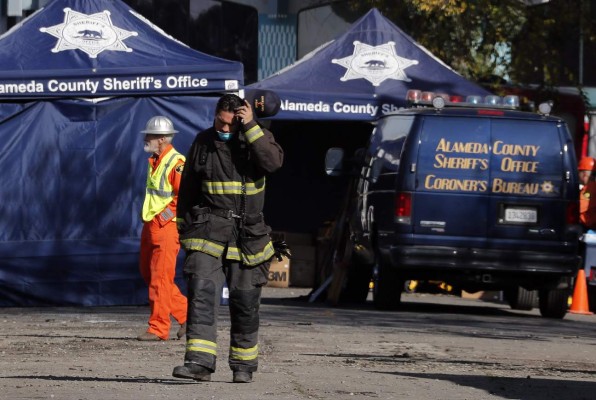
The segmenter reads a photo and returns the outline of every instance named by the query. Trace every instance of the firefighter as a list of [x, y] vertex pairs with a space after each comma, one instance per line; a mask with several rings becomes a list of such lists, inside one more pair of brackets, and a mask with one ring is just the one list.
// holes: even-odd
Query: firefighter
[[580, 221], [585, 230], [592, 229], [596, 229], [596, 177], [594, 173], [596, 162], [594, 158], [590, 157], [583, 157], [578, 164], [578, 168], [580, 184]]
[[228, 362], [233, 374], [233, 383], [251, 383], [253, 372], [257, 370], [259, 349], [258, 345], [259, 309], [262, 286], [267, 283], [269, 266], [274, 250], [269, 234], [271, 230], [264, 220], [263, 212], [266, 176], [282, 166], [283, 152], [271, 133], [255, 121], [250, 103], [233, 94], [226, 94], [217, 102], [213, 126], [197, 135], [187, 156], [187, 162], [182, 176], [177, 214], [177, 221], [182, 245], [186, 253], [184, 269], [189, 301], [184, 365], [175, 367], [172, 376], [200, 381], [209, 381], [216, 368], [217, 348], [217, 318], [224, 280], [229, 288], [229, 306], [231, 323]]
[[177, 198], [184, 165], [185, 157], [176, 151], [172, 145], [173, 135], [177, 132], [169, 118], [162, 116], [155, 116], [148, 121], [145, 128], [142, 132], [144, 136], [144, 150], [151, 154], [148, 161], [148, 170], [145, 196], [142, 211], [143, 226], [141, 237], [140, 262], [140, 272], [148, 287], [148, 294], [151, 313], [149, 319], [149, 328], [136, 338], [141, 341], [156, 341], [168, 339], [171, 325], [170, 314], [180, 325], [176, 335], [179, 339], [185, 335], [186, 327], [187, 299], [180, 291], [174, 281], [176, 270], [176, 261], [180, 246], [175, 219]]

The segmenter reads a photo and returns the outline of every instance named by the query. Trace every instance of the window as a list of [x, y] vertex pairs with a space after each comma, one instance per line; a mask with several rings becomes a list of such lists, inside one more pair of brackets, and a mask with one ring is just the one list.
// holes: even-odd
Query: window
[[351, 24], [361, 16], [351, 12], [345, 2], [334, 2], [332, 4], [303, 10], [298, 13], [298, 21], [297, 59], [299, 59], [321, 45], [330, 41], [347, 31]]
[[257, 81], [258, 57], [258, 13], [254, 7], [224, 1], [206, 0], [124, 0], [130, 6], [170, 35], [193, 48], [207, 54], [230, 60], [239, 61], [244, 64], [244, 74], [245, 84]]

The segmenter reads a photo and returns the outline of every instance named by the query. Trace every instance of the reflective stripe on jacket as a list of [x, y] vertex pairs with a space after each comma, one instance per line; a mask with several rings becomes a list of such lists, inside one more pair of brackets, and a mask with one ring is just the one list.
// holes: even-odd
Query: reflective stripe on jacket
[[175, 195], [173, 186], [169, 178], [171, 172], [175, 168], [179, 161], [185, 161], [185, 157], [179, 153], [171, 146], [170, 152], [166, 153], [155, 170], [152, 167], [151, 161], [149, 161], [146, 188], [146, 192], [142, 210], [142, 219], [146, 222], [151, 221], [155, 216], [163, 211], [172, 201]]
[[[177, 219], [182, 247], [186, 250], [198, 251], [218, 257], [226, 251], [226, 258], [240, 261], [246, 265], [256, 265], [270, 260], [274, 253], [269, 235], [271, 228], [265, 224], [262, 214], [265, 192], [266, 174], [277, 170], [282, 164], [283, 152], [269, 131], [252, 122], [245, 127], [245, 133], [236, 135], [227, 142], [218, 141], [216, 131], [212, 127], [198, 134], [189, 152], [182, 178], [178, 200]], [[240, 217], [243, 213], [246, 217], [243, 224]], [[226, 212], [230, 212], [230, 216], [226, 217]]]

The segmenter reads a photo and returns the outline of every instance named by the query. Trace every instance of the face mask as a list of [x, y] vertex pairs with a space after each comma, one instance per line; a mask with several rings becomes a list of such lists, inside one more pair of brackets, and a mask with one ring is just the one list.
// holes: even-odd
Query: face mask
[[233, 135], [233, 133], [231, 132], [225, 132], [217, 131], [218, 137], [219, 135], [220, 140], [224, 141], [224, 142], [229, 140]]
[[144, 145], [144, 151], [147, 153], [151, 153], [149, 154], [155, 153], [159, 150], [158, 149], [157, 143], [153, 142], [145, 142]]

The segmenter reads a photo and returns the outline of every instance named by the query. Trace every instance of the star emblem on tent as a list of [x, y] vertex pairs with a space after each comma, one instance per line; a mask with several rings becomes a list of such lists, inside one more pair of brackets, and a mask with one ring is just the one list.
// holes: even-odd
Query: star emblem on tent
[[410, 66], [418, 64], [418, 60], [413, 60], [398, 56], [395, 47], [395, 42], [391, 41], [379, 46], [372, 46], [358, 41], [354, 41], [354, 50], [352, 55], [341, 59], [333, 59], [332, 63], [340, 65], [348, 69], [340, 80], [345, 81], [356, 79], [365, 79], [372, 83], [374, 86], [378, 86], [387, 79], [393, 79], [408, 82], [412, 81], [407, 76], [404, 70]]
[[132, 52], [133, 50], [127, 47], [122, 41], [131, 36], [138, 36], [137, 32], [124, 30], [113, 25], [108, 10], [89, 15], [77, 12], [69, 8], [64, 9], [65, 17], [63, 23], [49, 27], [41, 27], [40, 31], [51, 35], [59, 39], [57, 44], [51, 51], [55, 53], [66, 50], [78, 49], [88, 54], [90, 58], [96, 58], [101, 52], [110, 50], [117, 51]]

